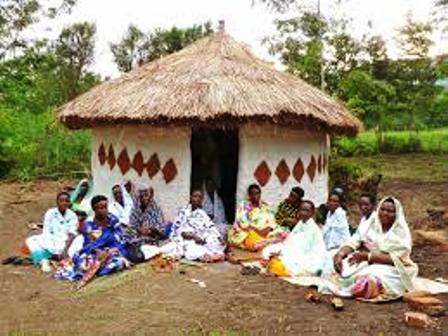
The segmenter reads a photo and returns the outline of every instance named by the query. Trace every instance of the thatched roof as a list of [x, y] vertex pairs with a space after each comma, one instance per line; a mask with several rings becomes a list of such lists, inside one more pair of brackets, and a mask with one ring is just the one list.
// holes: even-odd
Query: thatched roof
[[233, 127], [246, 122], [266, 121], [285, 126], [339, 134], [355, 135], [361, 126], [360, 122], [345, 109], [343, 105], [319, 90], [293, 75], [276, 70], [273, 66], [257, 58], [243, 45], [237, 42], [222, 30], [210, 36], [202, 39], [178, 52], [135, 69], [117, 79], [104, 82], [60, 108], [57, 113], [58, 119], [68, 127], [75, 129], [108, 124], [141, 123], [156, 125], [174, 124], [210, 127]]

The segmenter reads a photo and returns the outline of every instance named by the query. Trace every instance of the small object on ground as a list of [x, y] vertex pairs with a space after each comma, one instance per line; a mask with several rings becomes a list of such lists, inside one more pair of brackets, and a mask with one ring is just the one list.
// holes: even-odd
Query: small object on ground
[[438, 278], [436, 278], [435, 281], [443, 283], [448, 284], [448, 279], [447, 279], [440, 277]]
[[6, 265], [14, 263], [14, 261], [18, 259], [19, 258], [21, 257], [19, 256], [11, 256], [9, 257], [8, 257], [2, 260], [2, 265]]
[[425, 313], [431, 316], [439, 316], [444, 315], [446, 310], [444, 305], [442, 301], [436, 297], [430, 296], [424, 297], [417, 297], [409, 298], [407, 302], [410, 308], [417, 311]]
[[33, 262], [31, 258], [29, 257], [25, 257], [19, 256], [14, 262], [13, 260], [13, 265], [18, 266], [26, 266], [33, 265]]
[[190, 278], [190, 282], [195, 283], [199, 285], [199, 287], [204, 288], [208, 287], [206, 286], [205, 282], [201, 281], [197, 279], [192, 278], [191, 280]]
[[173, 257], [162, 255], [158, 255], [151, 261], [151, 265], [155, 272], [161, 273], [165, 273], [173, 271], [176, 265], [176, 261]]
[[35, 230], [42, 229], [43, 227], [43, 223], [41, 223], [31, 222], [27, 224], [27, 227], [31, 230]]
[[435, 328], [437, 327], [437, 323], [434, 319], [430, 318], [427, 314], [418, 312], [406, 312], [404, 317], [405, 321], [406, 324], [411, 327], [422, 328]]
[[413, 299], [413, 298], [422, 297], [432, 297], [434, 296], [431, 292], [427, 291], [420, 290], [416, 290], [414, 291], [406, 292], [403, 296], [403, 301], [406, 302]]
[[332, 297], [334, 298], [331, 298], [330, 302], [335, 310], [338, 311], [342, 311], [344, 309], [344, 305], [343, 300], [337, 297]]
[[41, 265], [41, 269], [44, 273], [48, 273], [52, 272], [53, 269], [52, 268], [50, 264], [50, 261], [48, 259], [44, 259], [43, 261], [42, 259]]
[[261, 271], [261, 269], [259, 267], [250, 265], [245, 265], [247, 266], [243, 266], [240, 272], [243, 275], [256, 275], [260, 273]]
[[311, 287], [310, 290], [309, 288], [305, 294], [305, 297], [306, 301], [311, 302], [317, 303], [321, 301], [321, 295], [316, 287]]

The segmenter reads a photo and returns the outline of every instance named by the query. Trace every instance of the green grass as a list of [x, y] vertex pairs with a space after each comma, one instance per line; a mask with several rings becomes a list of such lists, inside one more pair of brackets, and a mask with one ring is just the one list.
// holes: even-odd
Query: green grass
[[383, 133], [383, 142], [380, 144], [376, 133], [372, 131], [362, 132], [357, 138], [341, 138], [334, 141], [334, 145], [338, 152], [344, 156], [375, 155], [379, 153], [393, 153], [397, 154], [414, 153], [448, 153], [448, 128], [443, 128], [439, 129], [427, 130], [417, 132], [405, 131], [391, 131]]
[[374, 156], [337, 158], [344, 164], [348, 165], [355, 164], [361, 167], [364, 176], [368, 176], [374, 174], [382, 174], [384, 180], [412, 180], [418, 182], [444, 182], [448, 181], [448, 154], [442, 154], [438, 155], [432, 154], [401, 154], [399, 155], [383, 154]]

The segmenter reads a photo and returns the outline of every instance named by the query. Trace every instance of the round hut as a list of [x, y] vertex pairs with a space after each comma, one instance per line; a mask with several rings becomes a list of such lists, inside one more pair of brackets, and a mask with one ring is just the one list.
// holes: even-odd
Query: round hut
[[117, 183], [130, 180], [135, 183], [153, 186], [158, 201], [168, 219], [172, 219], [177, 209], [188, 201], [191, 188], [202, 187], [205, 181], [212, 181], [223, 199], [228, 219], [232, 220], [236, 203], [244, 197], [249, 184], [256, 183], [262, 186], [264, 199], [274, 205], [285, 198], [293, 186], [300, 185], [305, 191], [305, 197], [314, 201], [317, 205], [325, 202], [328, 190], [328, 160], [330, 145], [330, 135], [355, 135], [361, 126], [360, 122], [340, 104], [324, 93], [293, 75], [276, 70], [273, 66], [255, 57], [246, 47], [221, 30], [210, 36], [204, 38], [176, 53], [144, 65], [116, 79], [104, 82], [60, 108], [56, 114], [62, 123], [72, 129], [91, 128], [93, 132], [91, 166], [95, 192], [109, 195], [111, 187]]

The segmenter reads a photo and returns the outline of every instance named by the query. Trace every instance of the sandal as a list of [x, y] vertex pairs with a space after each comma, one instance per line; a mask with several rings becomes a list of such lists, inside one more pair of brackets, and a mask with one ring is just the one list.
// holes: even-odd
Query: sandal
[[330, 301], [330, 302], [335, 310], [337, 311], [341, 311], [344, 309], [344, 305], [343, 300], [337, 297], [333, 297]]

